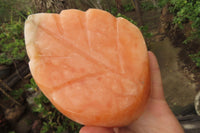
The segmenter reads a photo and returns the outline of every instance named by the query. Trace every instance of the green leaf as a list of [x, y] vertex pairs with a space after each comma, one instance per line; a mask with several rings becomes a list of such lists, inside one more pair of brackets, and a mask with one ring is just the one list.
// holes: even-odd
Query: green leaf
[[61, 126], [57, 126], [57, 128], [56, 133], [63, 133], [66, 129], [66, 128], [60, 125]]
[[40, 133], [47, 133], [49, 131], [50, 127], [46, 122], [43, 122], [43, 125], [40, 131]]
[[21, 89], [13, 90], [12, 89], [11, 94], [16, 100], [20, 98], [24, 91], [24, 90], [20, 88]]

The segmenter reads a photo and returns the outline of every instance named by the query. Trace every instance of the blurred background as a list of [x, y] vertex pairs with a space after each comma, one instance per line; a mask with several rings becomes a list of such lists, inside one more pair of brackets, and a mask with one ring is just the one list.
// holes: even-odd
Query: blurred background
[[148, 49], [154, 52], [157, 57], [160, 66], [164, 89], [166, 99], [170, 107], [185, 129], [186, 132], [199, 132], [200, 126], [200, 118], [197, 116], [200, 115], [200, 55], [200, 0], [111, 0], [0, 0], [0, 99], [0, 132], [3, 133], [44, 133], [48, 132], [63, 133], [78, 133], [82, 126], [72, 121], [61, 114], [55, 108], [41, 92], [35, 83], [28, 68], [28, 58], [25, 49], [23, 27], [24, 29], [24, 22], [28, 15], [41, 12], [50, 13], [58, 13], [63, 10], [73, 8], [85, 11], [89, 8], [96, 8], [105, 10], [117, 17], [123, 17], [139, 27], [144, 36]]

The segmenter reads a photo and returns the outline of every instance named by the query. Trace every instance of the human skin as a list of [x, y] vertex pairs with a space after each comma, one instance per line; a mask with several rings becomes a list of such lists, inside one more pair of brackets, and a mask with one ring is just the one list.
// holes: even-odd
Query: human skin
[[150, 64], [151, 80], [151, 92], [150, 97], [143, 113], [138, 120], [134, 121], [129, 125], [125, 127], [116, 128], [112, 128], [96, 127], [86, 126], [82, 127], [79, 133], [184, 133], [183, 129], [174, 115], [170, 109], [165, 99], [163, 89], [160, 71], [159, 66], [157, 60], [155, 56], [152, 52], [148, 52]]

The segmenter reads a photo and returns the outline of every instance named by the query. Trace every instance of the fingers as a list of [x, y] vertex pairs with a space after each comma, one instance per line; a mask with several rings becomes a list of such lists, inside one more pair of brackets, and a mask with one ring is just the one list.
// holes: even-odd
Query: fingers
[[81, 128], [82, 129], [78, 132], [81, 133], [114, 133], [113, 129], [111, 128], [97, 127], [83, 126], [85, 127]]
[[156, 99], [161, 99], [159, 100], [163, 99], [164, 101], [164, 95], [162, 83], [160, 71], [158, 63], [155, 55], [150, 51], [148, 52], [150, 65], [151, 82], [151, 98]]

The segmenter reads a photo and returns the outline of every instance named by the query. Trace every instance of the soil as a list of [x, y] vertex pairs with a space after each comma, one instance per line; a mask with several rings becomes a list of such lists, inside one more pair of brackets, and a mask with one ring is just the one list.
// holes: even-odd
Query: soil
[[[187, 72], [195, 74], [194, 75], [195, 81], [200, 81], [200, 67], [197, 67], [196, 65], [189, 56], [189, 55], [194, 54], [200, 51], [200, 46], [199, 48], [200, 44], [199, 46], [200, 42], [200, 39], [197, 39], [193, 41], [188, 43], [189, 44], [183, 44], [183, 42], [185, 38], [180, 38], [180, 36], [183, 36], [182, 33], [178, 32], [177, 31], [175, 39], [173, 40], [173, 44], [174, 46], [179, 48], [181, 49], [179, 53], [179, 57], [180, 59], [183, 63], [184, 64], [180, 64], [182, 68], [183, 69]], [[197, 91], [200, 91], [200, 82], [198, 82], [197, 85]]]
[[149, 31], [154, 35], [151, 39], [149, 44], [149, 48], [156, 56], [160, 67], [163, 84], [164, 89], [165, 97], [169, 105], [172, 110], [176, 115], [180, 115], [188, 106], [193, 108], [194, 100], [195, 96], [197, 93], [198, 88], [200, 88], [199, 82], [198, 82], [200, 78], [199, 73], [200, 73], [200, 69], [196, 68], [190, 57], [188, 55], [195, 52], [194, 50], [198, 51], [200, 47], [199, 47], [198, 43], [194, 43], [186, 45], [183, 42], [185, 38], [182, 32], [176, 33], [176, 36], [172, 37], [174, 34], [173, 32], [171, 36], [169, 32], [164, 35], [159, 33], [160, 23], [159, 25], [161, 10], [151, 10], [153, 11], [143, 13], [143, 20], [149, 27]]
[[182, 66], [186, 64], [180, 59], [179, 54], [181, 50], [181, 48], [177, 48], [173, 46], [172, 42], [168, 39], [170, 38], [165, 38], [164, 40], [151, 43], [151, 49], [155, 54], [158, 60], [160, 67], [163, 84], [164, 89], [165, 97], [169, 105], [173, 111], [177, 114], [176, 110], [177, 111], [179, 111], [181, 107], [183, 108], [188, 105], [194, 102], [194, 98], [196, 94], [196, 90], [197, 84], [195, 81], [195, 75], [192, 73], [183, 68]]

